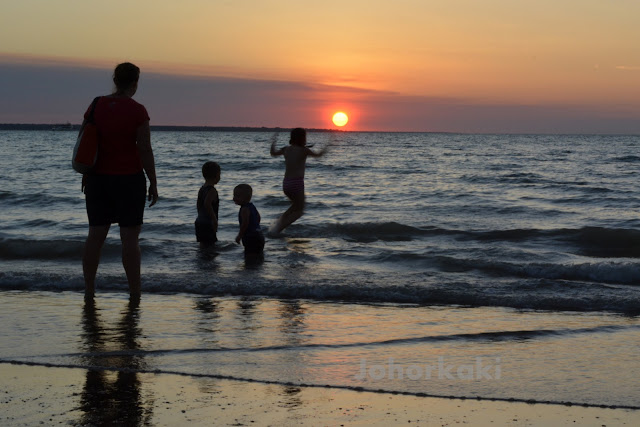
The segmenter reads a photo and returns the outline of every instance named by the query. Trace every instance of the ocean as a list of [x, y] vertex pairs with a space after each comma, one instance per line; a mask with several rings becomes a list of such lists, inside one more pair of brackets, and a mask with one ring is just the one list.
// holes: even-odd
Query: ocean
[[[572, 135], [486, 135], [419, 133], [309, 132], [308, 139], [314, 150], [330, 144], [326, 157], [308, 159], [306, 176], [307, 212], [280, 236], [267, 238], [264, 262], [247, 266], [236, 242], [238, 208], [231, 199], [236, 184], [250, 183], [265, 230], [289, 205], [281, 189], [284, 160], [269, 156], [271, 132], [153, 132], [160, 200], [147, 210], [141, 235], [143, 296], [140, 307], [129, 308], [117, 226], [111, 227], [98, 270], [95, 307], [84, 307], [81, 254], [88, 227], [79, 177], [69, 165], [76, 134], [68, 131], [0, 131], [0, 307], [1, 362], [140, 372], [170, 372], [188, 375], [294, 385], [326, 386], [425, 395], [640, 408], [639, 358], [640, 328], [640, 188], [637, 184], [640, 150], [637, 136]], [[196, 197], [202, 182], [201, 165], [210, 160], [221, 164], [219, 241], [213, 251], [202, 251], [195, 240]], [[288, 133], [279, 134], [280, 145], [288, 143]]]

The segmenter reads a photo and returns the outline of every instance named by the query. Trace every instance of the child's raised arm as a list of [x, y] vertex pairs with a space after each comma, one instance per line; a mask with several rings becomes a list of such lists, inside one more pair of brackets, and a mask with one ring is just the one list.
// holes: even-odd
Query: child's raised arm
[[271, 145], [270, 152], [271, 156], [276, 156], [283, 155], [284, 153], [284, 147], [279, 149], [276, 149], [276, 145], [278, 138], [278, 133], [274, 133], [274, 134], [271, 138]]
[[306, 150], [308, 156], [315, 157], [320, 157], [327, 153], [330, 144], [327, 144], [318, 152], [317, 153], [308, 148]]

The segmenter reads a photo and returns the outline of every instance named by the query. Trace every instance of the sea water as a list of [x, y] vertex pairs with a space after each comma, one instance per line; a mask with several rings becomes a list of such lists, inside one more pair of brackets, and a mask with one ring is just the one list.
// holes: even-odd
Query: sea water
[[[88, 227], [79, 175], [69, 167], [75, 134], [63, 131], [4, 131], [0, 133], [0, 291], [3, 348], [0, 360], [110, 369], [154, 370], [310, 385], [322, 385], [435, 395], [638, 406], [638, 359], [640, 299], [640, 190], [636, 184], [640, 153], [636, 136], [569, 135], [464, 135], [460, 134], [312, 132], [307, 137], [314, 150], [331, 144], [326, 157], [308, 159], [306, 177], [307, 213], [281, 235], [267, 238], [264, 263], [247, 266], [236, 242], [238, 208], [231, 199], [236, 184], [250, 183], [265, 231], [289, 205], [282, 191], [283, 159], [269, 157], [270, 132], [153, 132], [160, 200], [146, 211], [141, 237], [143, 297], [140, 307], [128, 308], [117, 226], [109, 234], [98, 271], [96, 307], [83, 307], [81, 254]], [[221, 165], [219, 241], [213, 251], [202, 251], [195, 240], [196, 197], [203, 180], [199, 168], [209, 159]], [[281, 133], [280, 145], [288, 144], [288, 134]]]

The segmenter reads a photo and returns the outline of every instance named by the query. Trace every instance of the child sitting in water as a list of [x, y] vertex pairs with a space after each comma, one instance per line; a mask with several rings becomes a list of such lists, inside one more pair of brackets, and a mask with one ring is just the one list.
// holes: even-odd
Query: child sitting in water
[[219, 181], [221, 170], [219, 164], [209, 161], [202, 166], [202, 172], [205, 182], [200, 189], [198, 193], [197, 208], [198, 215], [195, 224], [195, 230], [197, 241], [200, 242], [201, 247], [205, 247], [213, 245], [217, 240], [219, 201], [218, 193], [215, 186]]
[[275, 147], [277, 140], [276, 136], [273, 137], [270, 153], [273, 157], [283, 155], [285, 158], [285, 173], [283, 183], [283, 192], [291, 200], [291, 205], [279, 218], [276, 222], [269, 230], [270, 233], [279, 233], [303, 215], [305, 206], [304, 177], [307, 156], [316, 157], [320, 157], [326, 153], [327, 147], [317, 153], [313, 152], [306, 144], [306, 131], [302, 128], [296, 128], [291, 131], [289, 146], [278, 149]]
[[240, 227], [239, 232], [236, 238], [236, 243], [243, 242], [245, 258], [252, 257], [256, 257], [262, 254], [265, 243], [265, 240], [260, 227], [260, 223], [261, 217], [255, 206], [250, 202], [252, 197], [252, 188], [247, 184], [241, 184], [235, 187], [233, 199], [236, 204], [241, 206], [238, 215]]

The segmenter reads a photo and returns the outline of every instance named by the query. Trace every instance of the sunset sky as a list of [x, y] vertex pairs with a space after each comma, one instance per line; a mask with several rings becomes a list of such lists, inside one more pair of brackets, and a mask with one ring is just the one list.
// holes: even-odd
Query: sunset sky
[[4, 0], [0, 21], [0, 123], [78, 123], [92, 97], [112, 91], [111, 72], [118, 62], [131, 61], [143, 69], [136, 99], [147, 107], [154, 125], [261, 126], [335, 128], [330, 117], [338, 110], [350, 116], [345, 130], [484, 132], [640, 133], [640, 3], [636, 0], [326, 0], [319, 2], [292, 0], [186, 0], [182, 2], [159, 0], [93, 1]]

